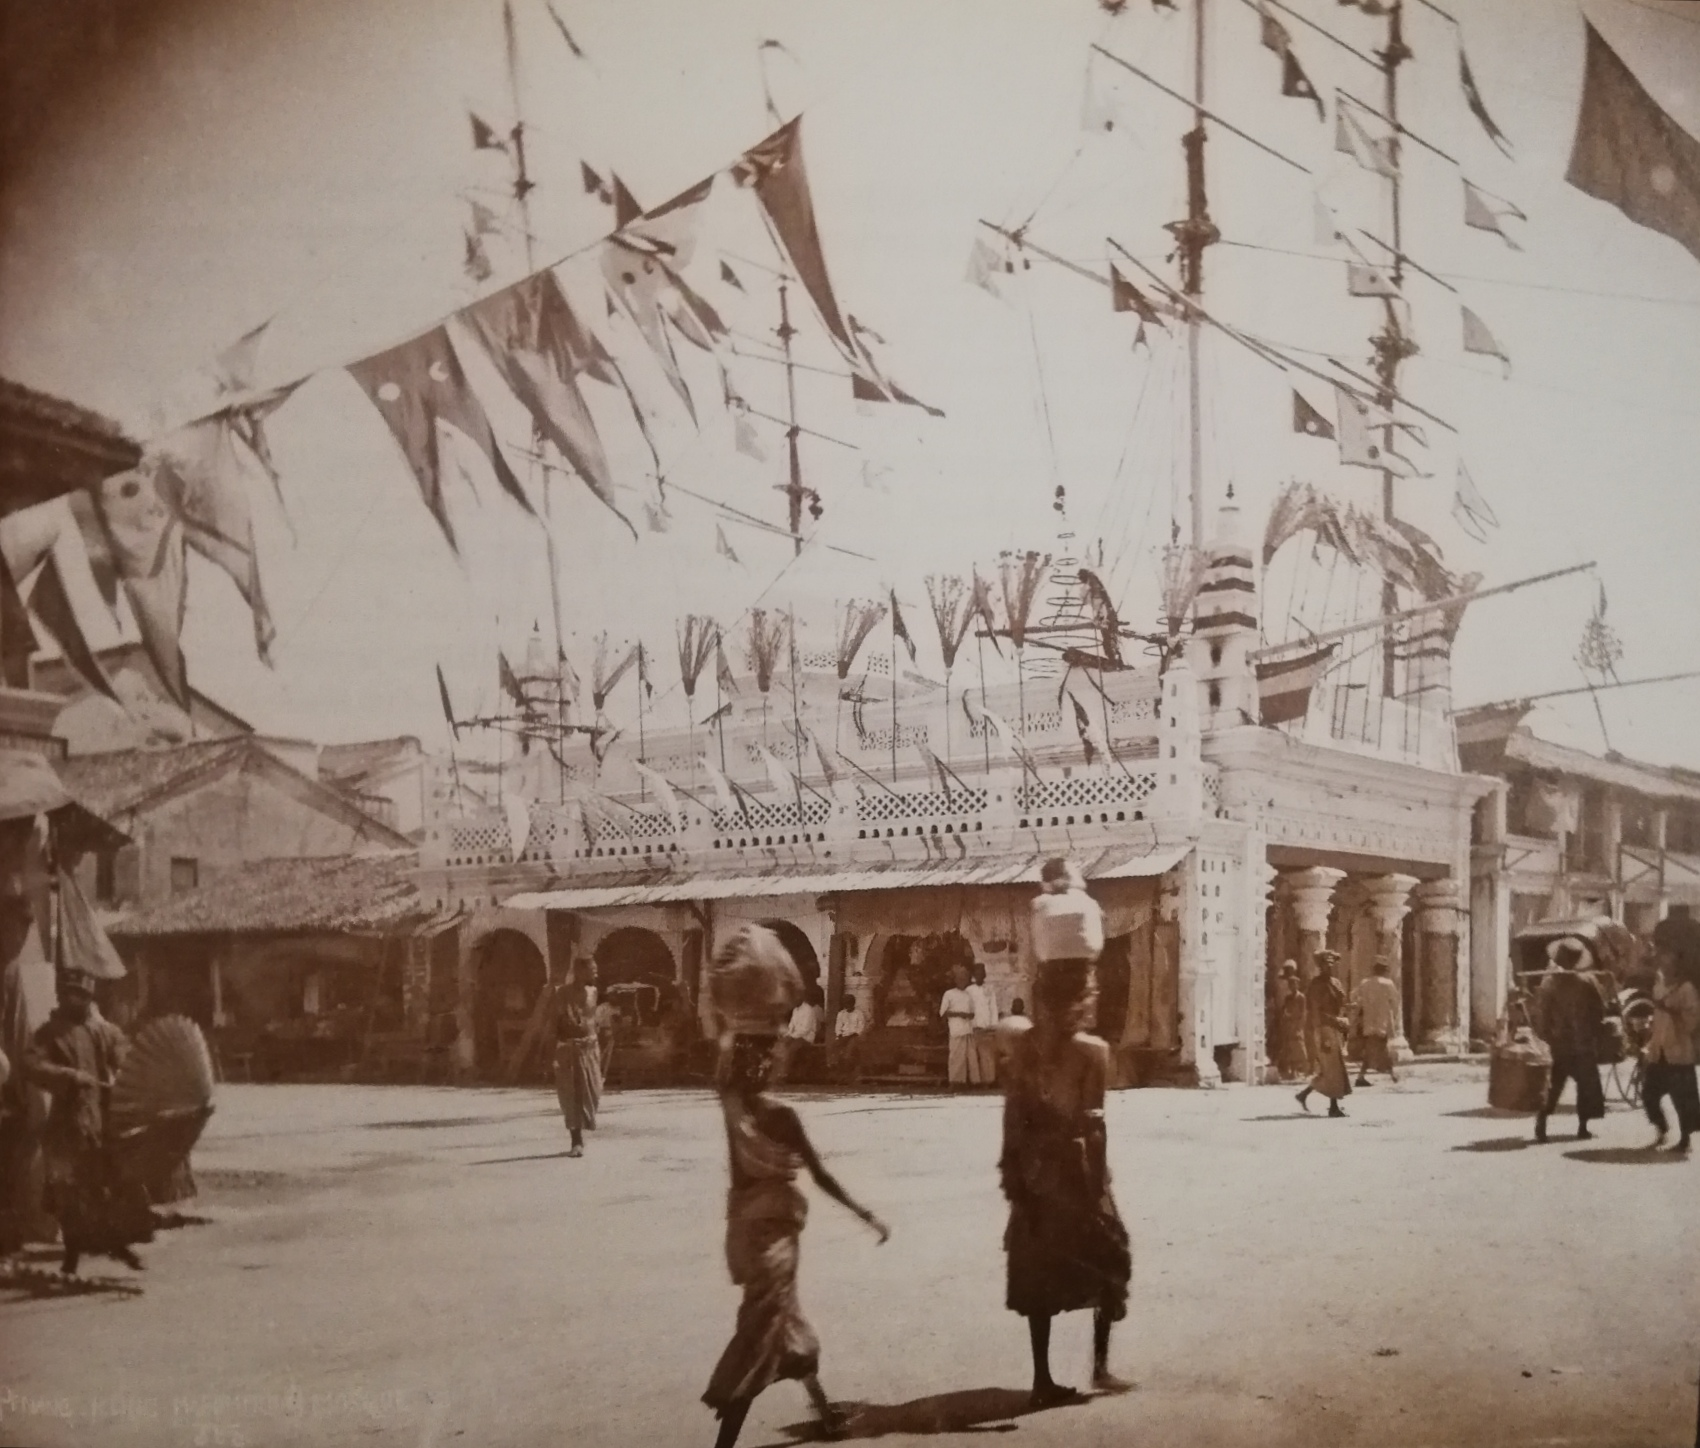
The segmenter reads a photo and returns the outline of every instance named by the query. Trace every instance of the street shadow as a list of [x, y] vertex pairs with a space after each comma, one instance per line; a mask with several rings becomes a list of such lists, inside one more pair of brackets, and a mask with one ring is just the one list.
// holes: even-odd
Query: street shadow
[[151, 1213], [151, 1225], [155, 1231], [172, 1230], [188, 1227], [214, 1225], [215, 1219], [205, 1216], [175, 1212], [161, 1212], [156, 1210]]
[[426, 1130], [499, 1124], [542, 1116], [549, 1116], [557, 1114], [554, 1109], [545, 1111], [483, 1116], [386, 1121], [367, 1123], [365, 1129], [380, 1130]]
[[1316, 1113], [1310, 1113], [1299, 1109], [1287, 1113], [1261, 1115], [1240, 1119], [1248, 1123], [1282, 1122], [1293, 1121], [1319, 1121], [1328, 1119], [1326, 1110]]
[[1456, 1152], [1497, 1153], [1519, 1151], [1538, 1144], [1528, 1137], [1518, 1136], [1485, 1139], [1463, 1144], [1450, 1149]]
[[1566, 1159], [1598, 1164], [1633, 1165], [1658, 1165], [1682, 1163], [1689, 1159], [1680, 1154], [1648, 1148], [1614, 1148], [1583, 1148], [1562, 1153]]
[[570, 1155], [566, 1149], [558, 1152], [517, 1156], [504, 1158], [488, 1159], [466, 1163], [470, 1166], [481, 1166], [564, 1159]]
[[1467, 1119], [1509, 1120], [1526, 1119], [1534, 1115], [1534, 1111], [1518, 1111], [1488, 1106], [1441, 1113], [1445, 1117]]
[[17, 1302], [29, 1300], [62, 1300], [80, 1297], [103, 1296], [119, 1298], [141, 1296], [143, 1284], [128, 1279], [103, 1276], [68, 1276], [58, 1271], [29, 1265], [16, 1265], [0, 1272], [0, 1302]]
[[[924, 1435], [955, 1433], [1004, 1433], [1016, 1431], [1016, 1419], [1036, 1413], [1079, 1404], [1058, 1404], [1051, 1408], [1034, 1409], [1028, 1391], [998, 1388], [980, 1388], [927, 1396], [898, 1404], [848, 1402], [841, 1405], [849, 1415], [849, 1424], [837, 1441], [872, 1440], [895, 1434]], [[821, 1440], [821, 1426], [813, 1420], [784, 1427], [790, 1438], [768, 1448], [788, 1448], [794, 1444]], [[1091, 1401], [1088, 1395], [1079, 1402]]]

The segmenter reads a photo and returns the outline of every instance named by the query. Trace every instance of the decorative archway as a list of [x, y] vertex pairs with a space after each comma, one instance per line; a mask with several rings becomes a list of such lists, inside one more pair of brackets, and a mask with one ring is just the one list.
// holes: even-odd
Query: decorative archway
[[482, 1075], [494, 1074], [519, 1043], [547, 981], [547, 968], [543, 954], [527, 935], [512, 929], [497, 929], [478, 943], [475, 956], [474, 1057], [476, 1069]]
[[614, 1002], [621, 1014], [629, 1017], [634, 1025], [655, 1025], [663, 1010], [677, 995], [677, 968], [672, 952], [663, 938], [652, 930], [631, 926], [615, 929], [599, 941], [592, 953], [596, 965], [599, 996]]

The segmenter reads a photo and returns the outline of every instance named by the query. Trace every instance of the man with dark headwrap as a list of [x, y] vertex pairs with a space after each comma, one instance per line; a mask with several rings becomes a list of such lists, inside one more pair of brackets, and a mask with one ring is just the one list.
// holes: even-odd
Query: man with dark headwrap
[[1576, 1082], [1578, 1139], [1590, 1139], [1589, 1122], [1605, 1116], [1605, 1103], [1599, 1065], [1599, 1042], [1609, 1005], [1592, 970], [1593, 958], [1586, 944], [1580, 938], [1566, 937], [1547, 947], [1551, 965], [1535, 996], [1535, 1032], [1547, 1043], [1553, 1055], [1549, 1093], [1535, 1120], [1535, 1141], [1546, 1142], [1548, 1118], [1558, 1103], [1568, 1079]]
[[122, 1031], [102, 1017], [95, 1002], [95, 978], [79, 969], [63, 968], [55, 975], [59, 1006], [36, 1033], [24, 1065], [32, 1083], [50, 1093], [52, 1101], [42, 1139], [46, 1171], [46, 1204], [60, 1224], [64, 1251], [62, 1271], [75, 1274], [81, 1255], [107, 1255], [139, 1271], [142, 1267], [131, 1246], [152, 1239], [151, 1216], [144, 1188], [118, 1179], [105, 1139], [108, 1094], [129, 1045]]

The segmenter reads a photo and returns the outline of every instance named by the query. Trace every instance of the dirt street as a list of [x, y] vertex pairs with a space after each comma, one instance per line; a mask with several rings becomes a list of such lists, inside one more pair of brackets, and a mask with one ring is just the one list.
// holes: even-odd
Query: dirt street
[[[1027, 1416], [1024, 1324], [1003, 1310], [997, 1098], [797, 1096], [806, 1122], [835, 1171], [894, 1226], [887, 1247], [818, 1193], [804, 1240], [803, 1299], [824, 1343], [823, 1378], [833, 1396], [866, 1404], [855, 1436], [901, 1446], [996, 1430], [1025, 1445], [1227, 1445], [1688, 1444], [1694, 1432], [1700, 1341], [1700, 1164], [1645, 1154], [1646, 1122], [1619, 1107], [1586, 1144], [1560, 1116], [1553, 1145], [1529, 1147], [1530, 1122], [1489, 1112], [1481, 1072], [1437, 1067], [1354, 1095], [1346, 1122], [1300, 1114], [1286, 1088], [1121, 1092], [1108, 1110], [1116, 1189], [1135, 1242], [1135, 1295], [1112, 1361], [1136, 1392]], [[721, 1259], [724, 1147], [715, 1102], [698, 1091], [613, 1094], [584, 1160], [570, 1161], [551, 1095], [523, 1090], [227, 1086], [196, 1160], [203, 1196], [147, 1249], [145, 1275], [95, 1261], [75, 1294], [60, 1288], [50, 1256], [33, 1256], [0, 1281], [0, 1444], [58, 1445], [409, 1445], [707, 1445], [715, 1425], [697, 1399], [730, 1329], [737, 1299]], [[801, 1387], [783, 1383], [757, 1402], [743, 1442], [776, 1446], [809, 1434]], [[1089, 1321], [1079, 1314], [1060, 1323], [1053, 1357], [1063, 1381], [1086, 1377]]]

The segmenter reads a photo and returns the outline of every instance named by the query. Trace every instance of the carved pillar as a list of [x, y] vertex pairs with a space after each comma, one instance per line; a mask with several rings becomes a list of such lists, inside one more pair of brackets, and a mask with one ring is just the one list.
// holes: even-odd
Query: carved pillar
[[[1376, 924], [1378, 958], [1385, 958], [1389, 965], [1389, 973], [1403, 1003], [1403, 983], [1404, 967], [1401, 925], [1410, 908], [1411, 890], [1419, 883], [1415, 877], [1397, 874], [1367, 878], [1365, 882], [1370, 892], [1369, 903]], [[1395, 1059], [1401, 1061], [1409, 1059], [1411, 1053], [1405, 1032], [1402, 1028], [1388, 1045]], [[1401, 1027], [1407, 1024], [1401, 1018]]]
[[1307, 983], [1314, 974], [1314, 955], [1325, 946], [1334, 891], [1347, 872], [1331, 867], [1317, 866], [1283, 875], [1299, 932], [1297, 961], [1303, 981]]
[[1454, 1055], [1462, 1052], [1465, 1036], [1457, 1017], [1459, 936], [1461, 932], [1461, 897], [1458, 882], [1448, 877], [1418, 884], [1412, 901], [1418, 911], [1419, 944], [1417, 1018], [1414, 1024], [1418, 1050]]
[[1244, 1079], [1256, 1083], [1274, 1079], [1270, 1067], [1270, 1044], [1273, 1022], [1270, 1017], [1271, 986], [1269, 976], [1272, 952], [1268, 928], [1270, 906], [1275, 902], [1279, 875], [1275, 868], [1267, 863], [1267, 848], [1261, 836], [1253, 836], [1253, 847], [1249, 854], [1250, 865], [1248, 894], [1250, 898], [1253, 976], [1251, 1007], [1248, 1017], [1255, 1034]]

